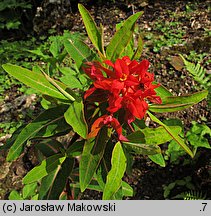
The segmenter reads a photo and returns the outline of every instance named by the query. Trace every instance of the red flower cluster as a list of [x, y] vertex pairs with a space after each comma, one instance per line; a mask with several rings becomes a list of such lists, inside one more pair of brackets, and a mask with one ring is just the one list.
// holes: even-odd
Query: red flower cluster
[[[159, 85], [153, 85], [152, 83], [154, 80], [154, 75], [148, 72], [147, 71], [150, 63], [146, 60], [144, 60], [139, 63], [135, 60], [131, 60], [126, 56], [121, 59], [117, 59], [115, 63], [113, 63], [109, 60], [104, 61], [105, 64], [111, 68], [105, 67], [98, 62], [87, 63], [84, 69], [85, 73], [93, 80], [94, 80], [93, 87], [86, 91], [84, 98], [91, 101], [97, 101], [99, 102], [108, 101], [107, 111], [109, 111], [111, 118], [119, 109], [124, 109], [126, 114], [126, 120], [129, 125], [132, 122], [137, 118], [142, 119], [148, 109], [148, 105], [147, 101], [154, 103], [161, 103], [161, 98], [157, 96], [155, 90]], [[93, 124], [92, 132], [95, 126], [99, 120], [95, 120], [97, 121]], [[113, 128], [117, 131], [114, 126], [113, 124]], [[117, 132], [119, 136], [121, 135]]]

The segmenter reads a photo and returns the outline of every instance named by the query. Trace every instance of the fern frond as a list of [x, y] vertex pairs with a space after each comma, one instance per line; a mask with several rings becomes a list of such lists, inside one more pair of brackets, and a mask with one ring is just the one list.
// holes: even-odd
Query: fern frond
[[199, 63], [195, 64], [191, 62], [190, 62], [187, 60], [181, 55], [180, 56], [182, 59], [184, 63], [185, 67], [190, 74], [192, 75], [196, 82], [197, 82], [206, 89], [208, 89], [211, 85], [211, 75], [210, 75], [206, 73], [206, 69], [202, 67]]
[[184, 198], [183, 196], [184, 200], [205, 200], [206, 199], [206, 195], [205, 195], [200, 191], [192, 191], [194, 190], [187, 192], [184, 193]]
[[174, 199], [178, 199], [189, 200], [204, 200], [206, 199], [206, 195], [201, 192], [203, 191], [189, 190], [191, 191], [187, 191], [182, 193], [175, 196]]

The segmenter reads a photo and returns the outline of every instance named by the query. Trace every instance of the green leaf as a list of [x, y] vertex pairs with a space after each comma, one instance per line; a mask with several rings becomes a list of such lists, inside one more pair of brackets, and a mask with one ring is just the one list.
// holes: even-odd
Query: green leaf
[[84, 24], [85, 25], [88, 36], [93, 44], [97, 50], [101, 52], [101, 54], [104, 54], [104, 50], [102, 42], [102, 35], [98, 28], [97, 28], [96, 24], [91, 16], [89, 12], [82, 4], [78, 4], [79, 11], [82, 17]]
[[138, 40], [138, 44], [136, 49], [133, 55], [132, 59], [139, 59], [143, 50], [143, 45], [144, 47], [143, 41], [141, 36], [139, 36]]
[[161, 153], [157, 154], [147, 156], [155, 163], [161, 166], [161, 167], [165, 167], [165, 161]]
[[[162, 101], [165, 97], [173, 96], [171, 92], [165, 87], [161, 84], [160, 85], [158, 88], [155, 88], [156, 94], [156, 95], [161, 97]], [[158, 84], [156, 82], [153, 84]]]
[[39, 196], [39, 194], [34, 195], [31, 199], [32, 200], [38, 200]]
[[59, 82], [53, 79], [49, 76], [43, 71], [41, 70], [46, 79], [55, 87], [56, 87], [56, 89], [68, 99], [71, 101], [75, 101], [75, 97], [76, 97], [75, 93], [69, 88], [68, 90], [67, 88], [67, 92], [61, 85], [62, 84], [57, 83]]
[[47, 192], [48, 192], [50, 188], [53, 183], [54, 179], [56, 178], [56, 174], [57, 174], [60, 167], [58, 167], [58, 168], [51, 172], [46, 176], [42, 178], [41, 183], [41, 185], [39, 191], [39, 200], [47, 199], [46, 198]]
[[64, 148], [63, 144], [57, 141], [58, 140], [50, 139], [46, 139], [48, 140], [44, 140], [38, 143], [36, 143], [35, 148], [36, 149], [40, 151], [45, 157], [49, 157], [60, 152], [60, 149], [64, 149]]
[[[87, 185], [87, 189], [92, 190], [93, 190], [97, 191], [102, 192], [102, 189], [95, 180], [92, 180], [88, 186]], [[75, 188], [80, 188], [80, 184], [78, 183], [74, 183], [69, 185], [72, 187]]]
[[150, 105], [149, 110], [153, 112], [172, 112], [182, 110], [186, 108], [190, 107], [195, 104], [201, 101], [207, 97], [208, 93], [207, 89], [203, 91], [199, 92], [190, 95], [180, 96], [174, 96], [166, 97], [162, 99], [162, 104], [156, 104]]
[[60, 53], [61, 43], [58, 37], [52, 37], [51, 40], [52, 42], [50, 46], [49, 51], [52, 53], [53, 57], [57, 58], [58, 57]]
[[[168, 134], [163, 126], [159, 126], [161, 127], [153, 128], [145, 128], [141, 130], [136, 131], [128, 136], [127, 137], [131, 143], [136, 143], [151, 145], [157, 145], [162, 144], [168, 142], [173, 139], [171, 135]], [[179, 134], [182, 130], [183, 129], [179, 126], [169, 126], [169, 128], [175, 132], [177, 134]]]
[[172, 137], [187, 153], [193, 158], [194, 157], [193, 153], [185, 143], [184, 141], [175, 131], [171, 130], [172, 129], [168, 126], [164, 124], [152, 114], [149, 111], [147, 112], [149, 116], [152, 120], [153, 121], [164, 127], [165, 129]]
[[20, 133], [17, 137], [15, 141], [11, 147], [7, 156], [7, 160], [10, 161], [14, 160], [22, 153], [24, 145], [25, 145], [28, 140], [32, 138], [42, 129], [52, 124], [54, 124], [63, 118], [64, 118], [63, 113], [66, 111], [67, 107], [62, 105], [55, 108], [51, 108], [51, 109], [45, 111], [41, 114], [34, 120], [25, 127]]
[[24, 186], [23, 191], [23, 199], [25, 199], [30, 198], [36, 194], [37, 184], [37, 182], [29, 184], [28, 184]]
[[93, 177], [95, 172], [96, 171], [101, 160], [103, 156], [107, 141], [108, 140], [107, 129], [106, 127], [103, 127], [99, 132], [96, 138], [94, 139], [90, 139], [86, 141], [84, 147], [80, 163], [79, 168], [80, 185], [82, 193], [85, 189], [86, 189]]
[[134, 192], [133, 194], [133, 189], [129, 184], [124, 181], [122, 181], [122, 190], [123, 196], [133, 196]]
[[152, 145], [137, 143], [127, 142], [123, 142], [124, 146], [128, 151], [138, 154], [148, 155], [152, 155], [160, 153], [161, 151], [160, 147], [156, 145]]
[[24, 125], [22, 125], [19, 127], [17, 129], [12, 135], [9, 139], [6, 140], [6, 144], [5, 144], [1, 146], [0, 145], [0, 150], [5, 149], [7, 150], [8, 149], [13, 145], [20, 133], [26, 125], [25, 123]]
[[130, 197], [128, 196], [133, 196], [134, 192], [133, 194], [133, 188], [127, 183], [123, 181], [122, 180], [122, 185], [117, 192], [113, 195], [112, 199], [117, 200], [122, 200], [124, 196]]
[[19, 193], [20, 192], [15, 191], [17, 190], [13, 190], [10, 192], [9, 199], [10, 200], [23, 200], [23, 199]]
[[[8, 73], [13, 76], [21, 82], [28, 86], [33, 88], [39, 91], [43, 94], [48, 95], [55, 98], [67, 101], [69, 99], [59, 91], [58, 90], [55, 86], [50, 83], [43, 74], [28, 70], [28, 69], [18, 66], [10, 64], [5, 64], [1, 66], [3, 67], [3, 69]], [[63, 84], [57, 81], [55, 81], [61, 88], [66, 89], [67, 87]]]
[[107, 142], [103, 157], [102, 158], [97, 170], [96, 171], [94, 178], [96, 178], [97, 182], [103, 190], [106, 182], [106, 178], [110, 169], [111, 169], [111, 163], [112, 153], [114, 146], [114, 144], [111, 139]]
[[[130, 39], [130, 42], [129, 40], [127, 45], [124, 49], [124, 50], [119, 57], [128, 56], [131, 60], [134, 54], [134, 40], [133, 33]], [[116, 25], [116, 31], [117, 31], [123, 26], [124, 22], [123, 20], [122, 22], [121, 22], [117, 24]]]
[[44, 128], [43, 128], [31, 139], [40, 140], [45, 139], [50, 138], [48, 139], [53, 138], [59, 136], [65, 135], [70, 132], [71, 128], [71, 126], [65, 121], [64, 117], [57, 121], [50, 124]]
[[67, 123], [72, 126], [73, 130], [77, 133], [83, 138], [86, 139], [87, 135], [87, 130], [88, 132], [87, 126], [84, 115], [84, 106], [82, 101], [78, 102], [79, 101], [74, 101], [69, 107], [67, 111], [65, 112], [64, 116]]
[[190, 133], [187, 137], [188, 142], [189, 141], [191, 145], [198, 148], [198, 147], [202, 147], [206, 148], [211, 149], [211, 147], [208, 141], [205, 137], [201, 136], [200, 136], [196, 134], [191, 133], [191, 135]]
[[68, 157], [73, 157], [80, 156], [82, 153], [85, 141], [86, 140], [80, 140], [82, 141], [77, 141], [72, 144], [67, 150], [66, 153]]
[[130, 41], [134, 31], [134, 27], [137, 20], [143, 13], [144, 12], [139, 12], [129, 17], [124, 23], [121, 29], [117, 31], [113, 37], [112, 38], [106, 50], [106, 57], [112, 61], [115, 61], [121, 54], [124, 50], [127, 45]]
[[69, 33], [66, 37], [65, 41], [64, 39], [64, 44], [65, 48], [70, 56], [75, 62], [76, 65], [78, 69], [80, 69], [83, 62], [91, 61], [95, 56], [96, 55], [90, 48], [90, 47], [85, 44], [84, 41], [80, 40], [81, 39], [73, 35], [69, 35]]
[[168, 157], [170, 157], [170, 163], [174, 164], [178, 164], [180, 161], [179, 162], [179, 157], [184, 156], [186, 153], [183, 148], [179, 145], [177, 143], [175, 140], [173, 140], [169, 143], [168, 148], [165, 152], [165, 155]]
[[106, 183], [103, 194], [103, 200], [108, 200], [112, 198], [112, 197], [118, 190], [121, 186], [122, 182], [122, 178], [125, 172], [126, 168], [126, 158], [120, 142], [117, 142], [115, 146], [112, 153], [112, 157], [111, 162], [112, 166], [111, 169], [108, 174], [107, 177]]
[[76, 76], [70, 74], [66, 74], [66, 75], [60, 78], [60, 81], [67, 85], [69, 88], [76, 88], [83, 89], [83, 87], [79, 80], [76, 78]]
[[207, 97], [208, 93], [208, 91], [206, 90], [202, 90], [204, 91], [197, 92], [190, 95], [179, 96], [175, 96], [167, 97], [163, 101], [164, 104], [180, 104], [181, 102], [185, 104], [186, 103], [193, 103], [195, 104], [199, 102], [205, 98]]
[[118, 190], [110, 199], [111, 200], [122, 200], [123, 198], [123, 194], [122, 185]]
[[46, 198], [52, 200], [58, 200], [60, 196], [66, 185], [67, 179], [68, 177], [71, 173], [74, 165], [74, 161], [73, 158], [66, 158], [64, 162], [62, 164], [57, 170], [54, 176], [54, 177], [53, 181], [49, 190]]
[[47, 175], [51, 172], [57, 169], [64, 161], [66, 157], [64, 157], [60, 154], [57, 154], [50, 157], [45, 160], [42, 161], [42, 163], [34, 168], [24, 177], [23, 182], [25, 184], [29, 184], [33, 182], [35, 182], [41, 179]]
[[185, 65], [185, 67], [188, 71], [198, 83], [202, 86], [207, 89], [211, 86], [211, 75], [207, 73], [206, 69], [204, 68], [198, 63], [195, 65], [195, 64], [188, 61], [181, 55], [179, 54], [180, 57], [177, 58], [181, 58]]

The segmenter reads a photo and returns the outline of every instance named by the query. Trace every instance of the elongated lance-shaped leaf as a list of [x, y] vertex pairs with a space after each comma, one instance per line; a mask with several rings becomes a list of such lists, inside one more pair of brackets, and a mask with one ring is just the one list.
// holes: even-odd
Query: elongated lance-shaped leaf
[[86, 140], [80, 140], [82, 141], [77, 141], [70, 145], [66, 151], [67, 156], [72, 157], [80, 156], [82, 153], [85, 141]]
[[72, 126], [73, 130], [81, 136], [82, 138], [86, 139], [87, 135], [87, 130], [88, 132], [87, 126], [84, 115], [84, 106], [82, 101], [78, 102], [77, 100], [70, 105], [68, 109], [65, 113], [64, 116], [67, 123]]
[[132, 60], [135, 59], [139, 59], [143, 50], [143, 44], [144, 46], [142, 38], [140, 35], [138, 39], [138, 44], [136, 49], [133, 55]]
[[106, 57], [112, 61], [115, 61], [121, 54], [124, 50], [127, 45], [130, 41], [134, 31], [134, 27], [137, 20], [143, 13], [144, 12], [139, 12], [131, 16], [125, 21], [123, 25], [115, 34], [112, 38], [111, 41], [107, 47], [106, 52]]
[[107, 176], [106, 182], [103, 193], [103, 200], [107, 200], [111, 199], [121, 186], [122, 182], [122, 178], [125, 172], [126, 168], [126, 158], [120, 142], [117, 142], [115, 146], [112, 153], [112, 157], [111, 161], [112, 167]]
[[104, 154], [99, 165], [94, 177], [95, 177], [98, 183], [101, 187], [103, 189], [105, 185], [106, 181], [106, 178], [111, 168], [111, 162], [113, 147], [114, 149], [114, 144], [111, 139], [107, 142]]
[[70, 35], [71, 36], [66, 36], [66, 40], [65, 38], [64, 43], [65, 48], [72, 59], [74, 60], [77, 67], [79, 70], [81, 67], [83, 62], [91, 61], [96, 55], [81, 39]]
[[[97, 185], [90, 183], [87, 188], [87, 189], [92, 190], [99, 191], [97, 192], [102, 192], [102, 190], [100, 186], [96, 184]], [[80, 188], [80, 184], [78, 183], [74, 184], [70, 184], [71, 187], [76, 188]]]
[[60, 152], [62, 148], [64, 152], [64, 145], [56, 140], [54, 139], [48, 139], [46, 140], [40, 141], [35, 145], [35, 149], [39, 150], [40, 153], [46, 157], [49, 157]]
[[148, 114], [152, 121], [153, 121], [164, 127], [167, 133], [169, 133], [176, 142], [189, 154], [192, 158], [194, 157], [193, 153], [185, 143], [183, 139], [176, 133], [174, 132], [176, 131], [171, 130], [170, 127], [161, 122], [159, 119], [148, 111], [147, 112]]
[[79, 11], [82, 17], [84, 24], [86, 28], [87, 33], [91, 41], [97, 50], [103, 55], [104, 55], [104, 49], [102, 41], [102, 35], [98, 28], [97, 27], [94, 21], [89, 12], [82, 4], [78, 4]]
[[129, 184], [124, 181], [122, 181], [122, 192], [123, 196], [133, 196], [133, 189]]
[[65, 111], [66, 111], [67, 108], [67, 106], [63, 106], [63, 105], [58, 107], [49, 109], [45, 111], [41, 114], [34, 120], [30, 123], [24, 128], [23, 129], [17, 137], [10, 149], [8, 154], [7, 156], [7, 160], [10, 161], [14, 160], [22, 153], [24, 145], [25, 145], [28, 140], [32, 138], [42, 129], [50, 125], [60, 121], [60, 120], [65, 117], [63, 116]]
[[191, 94], [179, 96], [174, 96], [166, 97], [163, 101], [164, 104], [171, 104], [188, 103], [193, 103], [195, 104], [206, 98], [208, 94], [208, 91], [206, 90], [205, 90]]
[[[8, 73], [13, 76], [21, 82], [28, 86], [33, 88], [39, 91], [43, 94], [48, 95], [55, 98], [67, 101], [68, 100], [69, 102], [69, 98], [68, 98], [62, 93], [56, 87], [50, 83], [42, 73], [38, 73], [19, 66], [14, 65], [10, 64], [5, 64], [1, 66], [3, 67], [3, 69]], [[57, 81], [53, 81], [64, 90], [68, 87], [67, 86]]]
[[[170, 141], [174, 138], [167, 133], [166, 132], [165, 128], [162, 126], [155, 128], [149, 128], [147, 127], [143, 129], [135, 131], [136, 132], [132, 133], [126, 137], [128, 138], [131, 143], [135, 143], [151, 145], [157, 145], [165, 143]], [[179, 134], [182, 130], [183, 129], [179, 126], [169, 126], [169, 128], [177, 134]]]
[[67, 98], [71, 101], [75, 101], [75, 98], [72, 96], [61, 87], [59, 87], [61, 86], [57, 84], [56, 81], [55, 81], [45, 73], [42, 71], [42, 72], [46, 78], [51, 84], [57, 88], [59, 92], [60, 92]]
[[[167, 97], [172, 96], [173, 96], [171, 92], [165, 87], [161, 84], [160, 85], [158, 88], [155, 88], [156, 94], [161, 97], [162, 100]], [[158, 84], [156, 82], [153, 84]]]
[[150, 105], [150, 106], [149, 110], [153, 112], [172, 112], [182, 110], [186, 108], [190, 107], [195, 104], [201, 101], [207, 97], [208, 93], [207, 89], [190, 95], [178, 96], [172, 96], [166, 97], [162, 99], [162, 104], [156, 104]]
[[50, 173], [55, 170], [64, 162], [66, 157], [61, 154], [58, 154], [51, 156], [45, 160], [43, 160], [41, 164], [35, 167], [29, 172], [27, 174], [24, 178], [23, 181], [24, 184], [29, 184], [33, 182], [37, 181], [48, 175]]
[[106, 59], [106, 55], [104, 47], [104, 25], [103, 27], [102, 23], [100, 23], [100, 28], [99, 28], [101, 36], [102, 51], [102, 53], [100, 52], [98, 53], [101, 59], [104, 60]]
[[58, 166], [57, 169], [54, 170], [44, 177], [43, 177], [41, 181], [41, 185], [39, 191], [39, 200], [41, 200], [45, 199], [50, 188], [53, 183], [55, 178], [56, 178], [56, 174], [57, 174], [60, 168], [60, 166]]
[[46, 199], [49, 200], [58, 200], [65, 187], [67, 180], [72, 171], [74, 164], [74, 159], [72, 158], [66, 158], [64, 162], [58, 168], [54, 174], [54, 178], [52, 179], [53, 181], [48, 183], [51, 183], [51, 185], [47, 194], [46, 195]]
[[124, 142], [124, 147], [130, 152], [132, 152], [138, 154], [148, 155], [152, 155], [156, 154], [161, 153], [161, 150], [159, 146], [155, 145], [150, 145], [138, 143], [126, 142]]
[[97, 170], [99, 164], [103, 156], [107, 141], [108, 141], [107, 128], [105, 127], [103, 127], [99, 132], [96, 138], [94, 139], [90, 139], [86, 141], [84, 147], [80, 163], [79, 168], [79, 173], [81, 191], [83, 192], [87, 187], [92, 179], [96, 170]]

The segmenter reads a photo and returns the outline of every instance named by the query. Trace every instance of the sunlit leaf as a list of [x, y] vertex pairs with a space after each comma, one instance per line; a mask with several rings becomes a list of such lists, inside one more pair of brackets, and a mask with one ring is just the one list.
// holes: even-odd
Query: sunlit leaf
[[[1, 66], [3, 67], [3, 69], [8, 73], [13, 76], [21, 82], [39, 91], [43, 94], [48, 95], [55, 98], [67, 101], [69, 99], [59, 91], [58, 90], [55, 86], [50, 83], [42, 73], [38, 73], [19, 66], [14, 65], [10, 64], [5, 64]], [[55, 81], [61, 88], [65, 90], [68, 87], [63, 84], [57, 81]]]
[[158, 154], [150, 155], [147, 156], [153, 161], [153, 162], [161, 166], [161, 167], [165, 167], [165, 161], [161, 153]]
[[[172, 136], [167, 133], [164, 127], [160, 126], [161, 127], [153, 128], [145, 128], [134, 132], [127, 136], [130, 142], [135, 143], [145, 144], [150, 145], [157, 145], [165, 143], [171, 140], [172, 140]], [[175, 132], [177, 134], [179, 134], [181, 132], [182, 128], [179, 126], [169, 126], [169, 128]]]
[[171, 130], [171, 128], [163, 123], [161, 121], [148, 111], [149, 112], [147, 112], [149, 116], [152, 120], [153, 121], [164, 127], [165, 129], [172, 137], [187, 153], [193, 158], [194, 157], [193, 153], [190, 149], [185, 143], [184, 141], [175, 131]]
[[107, 176], [106, 183], [103, 193], [103, 200], [108, 200], [112, 198], [112, 197], [118, 190], [121, 187], [122, 183], [122, 178], [125, 172], [126, 168], [126, 158], [120, 142], [117, 142], [115, 146], [112, 153], [112, 157], [111, 162], [112, 166]]
[[102, 35], [98, 28], [97, 27], [94, 21], [89, 12], [82, 4], [78, 4], [79, 11], [82, 17], [84, 24], [86, 28], [87, 33], [90, 39], [97, 50], [101, 52], [101, 54], [104, 54], [104, 50], [102, 42]]
[[166, 97], [162, 99], [162, 104], [156, 104], [150, 105], [149, 110], [153, 112], [171, 112], [183, 110], [183, 109], [188, 108], [198, 103], [207, 97], [208, 93], [208, 91], [206, 90], [189, 95], [181, 96], [174, 96]]
[[64, 44], [65, 48], [70, 56], [75, 62], [76, 65], [79, 70], [83, 63], [84, 62], [91, 61], [95, 56], [96, 55], [90, 48], [90, 47], [85, 44], [78, 36], [70, 35], [68, 34], [64, 40]]
[[10, 193], [9, 198], [9, 200], [23, 200], [23, 198], [18, 191], [14, 190], [13, 189]]
[[28, 184], [24, 186], [22, 192], [23, 190], [23, 199], [29, 198], [35, 195], [36, 193], [37, 185], [36, 181], [35, 183]]
[[165, 87], [161, 84], [160, 85], [158, 88], [155, 88], [156, 94], [161, 97], [162, 101], [165, 97], [173, 96], [171, 92]]
[[138, 154], [149, 155], [153, 155], [161, 152], [161, 150], [159, 146], [155, 145], [151, 145], [139, 143], [125, 142], [124, 141], [124, 146], [128, 151]]
[[122, 190], [123, 196], [133, 196], [134, 192], [133, 194], [133, 189], [129, 184], [124, 181], [122, 181]]
[[121, 54], [124, 50], [127, 45], [130, 41], [134, 31], [135, 24], [138, 19], [143, 13], [144, 12], [139, 12], [131, 16], [125, 21], [123, 25], [115, 34], [112, 38], [106, 50], [106, 57], [112, 61], [115, 61]]
[[78, 102], [79, 101], [74, 101], [69, 107], [65, 113], [64, 116], [67, 123], [72, 126], [73, 130], [77, 133], [83, 138], [86, 139], [87, 135], [87, 126], [84, 115], [84, 106], [82, 101]]
[[24, 178], [23, 181], [24, 184], [29, 184], [33, 182], [37, 181], [48, 175], [51, 172], [57, 169], [64, 161], [66, 157], [64, 157], [60, 154], [57, 154], [50, 157], [45, 160], [42, 161], [42, 163], [34, 168], [29, 172], [27, 174]]
[[96, 138], [94, 139], [90, 139], [86, 141], [84, 147], [82, 155], [80, 162], [79, 169], [80, 173], [79, 178], [80, 176], [80, 183], [81, 191], [83, 192], [87, 187], [91, 181], [94, 175], [95, 171], [96, 171], [101, 160], [103, 156], [106, 145], [108, 138], [107, 132], [107, 128], [103, 127], [99, 132]]

